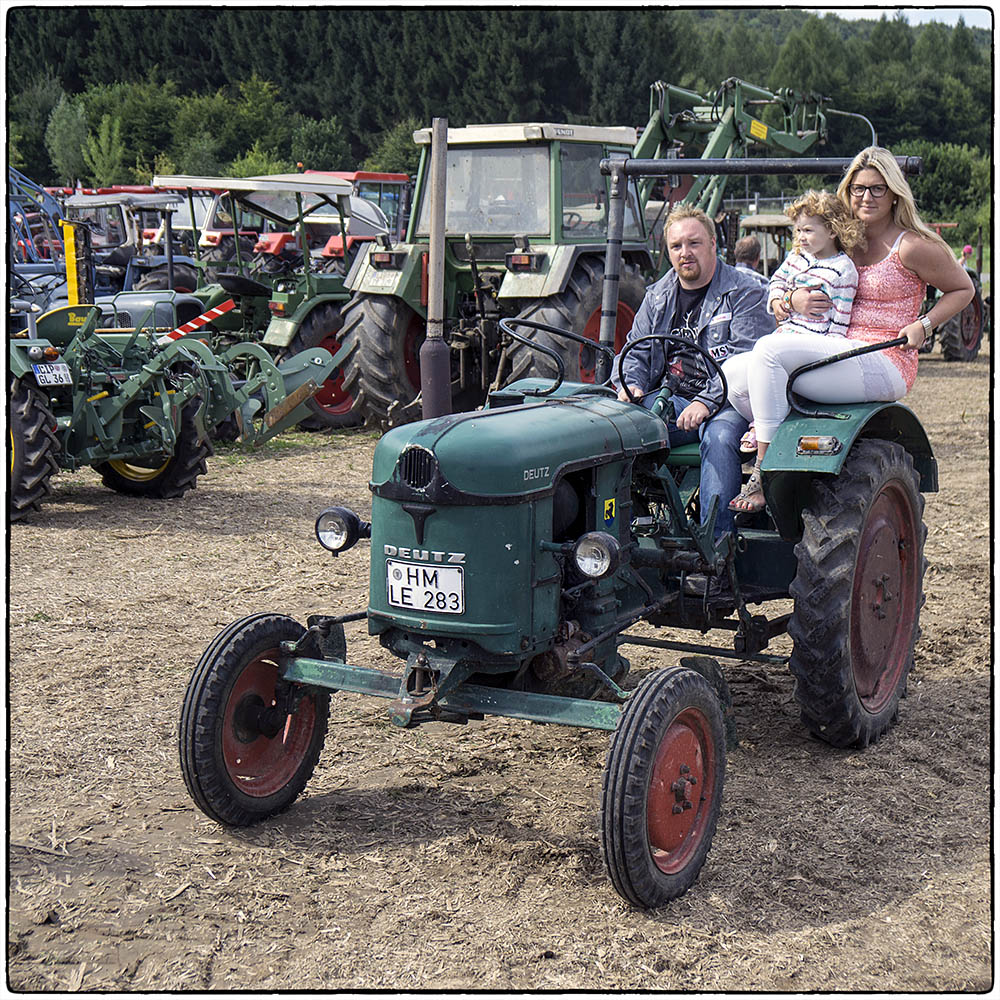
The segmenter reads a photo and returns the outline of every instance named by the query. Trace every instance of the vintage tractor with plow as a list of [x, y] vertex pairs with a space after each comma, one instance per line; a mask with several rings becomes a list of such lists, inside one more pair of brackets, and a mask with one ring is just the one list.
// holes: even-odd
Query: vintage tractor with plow
[[8, 520], [24, 519], [50, 492], [53, 473], [93, 466], [107, 487], [126, 495], [159, 499], [178, 497], [194, 487], [212, 451], [210, 436], [213, 427], [234, 416], [244, 442], [260, 444], [306, 417], [306, 404], [333, 369], [332, 356], [323, 348], [308, 349], [277, 365], [261, 345], [238, 344], [217, 356], [200, 340], [158, 330], [155, 315], [166, 303], [154, 303], [131, 329], [101, 328], [102, 308], [93, 304], [69, 305], [35, 316], [29, 303], [11, 305], [27, 313], [30, 325], [9, 338], [9, 437]]
[[[661, 412], [667, 402], [662, 391], [651, 409], [620, 401], [602, 378], [608, 362], [599, 358], [597, 382], [563, 381], [564, 355], [523, 334], [542, 332], [577, 351], [589, 338], [532, 320], [503, 319], [504, 334], [548, 358], [558, 377], [522, 379], [493, 392], [481, 411], [438, 416], [392, 429], [376, 445], [369, 487], [373, 496], [370, 522], [343, 506], [329, 506], [315, 521], [316, 540], [335, 555], [368, 538], [371, 546], [369, 601], [364, 610], [323, 607], [303, 624], [281, 613], [255, 613], [224, 628], [207, 647], [191, 676], [179, 722], [181, 771], [192, 799], [208, 817], [235, 828], [281, 813], [299, 796], [321, 758], [331, 698], [338, 690], [388, 698], [388, 719], [402, 730], [433, 720], [462, 723], [492, 715], [611, 731], [603, 781], [600, 843], [614, 889], [632, 905], [657, 908], [690, 888], [705, 860], [717, 825], [725, 773], [729, 692], [718, 658], [786, 665], [794, 676], [802, 722], [813, 735], [836, 747], [867, 747], [896, 723], [918, 639], [925, 567], [922, 493], [938, 489], [931, 445], [915, 414], [899, 403], [853, 404], [814, 410], [788, 390], [794, 410], [780, 427], [762, 464], [767, 510], [750, 525], [714, 536], [719, 497], [698, 497], [699, 446], [672, 447]], [[612, 178], [606, 284], [618, 271], [626, 171], [656, 172], [652, 161], [604, 161]], [[398, 673], [354, 663], [348, 652], [344, 625], [357, 620], [403, 663]], [[639, 621], [675, 629], [731, 631], [732, 647], [696, 645], [629, 631]], [[621, 649], [628, 644], [695, 654], [633, 680]], [[599, 352], [612, 357], [614, 309], [604, 314]], [[787, 633], [793, 642], [790, 658], [765, 652], [772, 638]], [[726, 581], [727, 587], [689, 586], [694, 574]], [[831, 172], [847, 161], [814, 161], [812, 172]], [[703, 361], [725, 381], [720, 367], [704, 352]], [[678, 350], [702, 351], [687, 341], [673, 341]]]

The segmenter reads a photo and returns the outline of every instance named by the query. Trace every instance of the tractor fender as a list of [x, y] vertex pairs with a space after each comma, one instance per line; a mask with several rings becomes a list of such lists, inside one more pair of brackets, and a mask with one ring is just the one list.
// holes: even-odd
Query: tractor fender
[[321, 293], [303, 300], [291, 315], [286, 317], [273, 316], [269, 322], [262, 342], [270, 347], [285, 348], [291, 344], [308, 316], [323, 304], [330, 303], [340, 307], [348, 298], [343, 294], [325, 294]]
[[[88, 304], [79, 305], [60, 305], [50, 309], [36, 319], [36, 337], [58, 347], [65, 348], [79, 335], [84, 339], [92, 334], [97, 325], [101, 315], [99, 308]], [[26, 335], [26, 331], [21, 331], [17, 336]]]
[[[782, 537], [791, 540], [801, 535], [801, 512], [810, 499], [812, 481], [818, 476], [836, 477], [840, 472], [853, 445], [859, 438], [874, 438], [898, 443], [909, 452], [919, 477], [921, 492], [936, 492], [938, 488], [937, 466], [927, 434], [913, 411], [898, 402], [872, 402], [824, 407], [827, 412], [836, 412], [836, 418], [790, 415], [778, 428], [762, 463], [762, 479], [769, 510]], [[835, 438], [839, 448], [832, 454], [803, 451], [799, 445], [801, 439], [814, 436]]]
[[[27, 353], [30, 348], [38, 348], [45, 349], [54, 346], [48, 339], [20, 339], [20, 334], [18, 339], [9, 341], [9, 379], [19, 379], [29, 376], [34, 377], [32, 366], [33, 362]], [[24, 338], [28, 333], [24, 331]]]
[[[539, 271], [531, 272], [506, 272], [497, 295], [498, 300], [540, 299], [560, 294], [566, 289], [577, 262], [583, 256], [599, 257], [603, 261], [605, 257], [605, 246], [601, 244], [580, 244], [542, 245], [532, 245], [532, 251], [546, 254]], [[653, 266], [652, 256], [645, 244], [627, 243], [622, 248], [623, 261], [638, 267], [641, 272], [651, 271]]]

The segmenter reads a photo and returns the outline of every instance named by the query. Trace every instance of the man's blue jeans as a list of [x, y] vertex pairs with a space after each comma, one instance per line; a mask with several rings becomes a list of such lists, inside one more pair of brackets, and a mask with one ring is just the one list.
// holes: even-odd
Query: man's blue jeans
[[[739, 441], [748, 428], [748, 421], [728, 404], [694, 431], [681, 431], [676, 427], [675, 416], [688, 406], [690, 401], [676, 395], [671, 397], [674, 414], [667, 421], [671, 446], [679, 446], [700, 440], [700, 498], [701, 520], [705, 521], [713, 497], [719, 497], [719, 506], [715, 526], [715, 537], [733, 529], [733, 512], [728, 509], [728, 503], [740, 493], [742, 460], [739, 450]], [[643, 404], [651, 409], [658, 394], [654, 392], [643, 398]]]

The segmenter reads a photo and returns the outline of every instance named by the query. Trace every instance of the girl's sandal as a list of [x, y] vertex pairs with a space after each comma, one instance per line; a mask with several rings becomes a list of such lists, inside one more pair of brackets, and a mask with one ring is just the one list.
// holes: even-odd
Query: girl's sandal
[[755, 513], [763, 510], [767, 504], [763, 492], [759, 464], [753, 470], [739, 495], [730, 502], [729, 509], [735, 512], [748, 513]]
[[753, 425], [751, 424], [747, 432], [742, 437], [740, 441], [739, 448], [740, 452], [746, 454], [755, 454], [758, 450], [758, 443]]

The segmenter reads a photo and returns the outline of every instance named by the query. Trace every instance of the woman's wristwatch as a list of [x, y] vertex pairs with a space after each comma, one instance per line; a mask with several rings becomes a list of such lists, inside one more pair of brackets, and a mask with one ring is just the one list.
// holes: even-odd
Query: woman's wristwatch
[[925, 336], [925, 342], [932, 334], [934, 328], [927, 313], [917, 318], [918, 320], [924, 328]]

